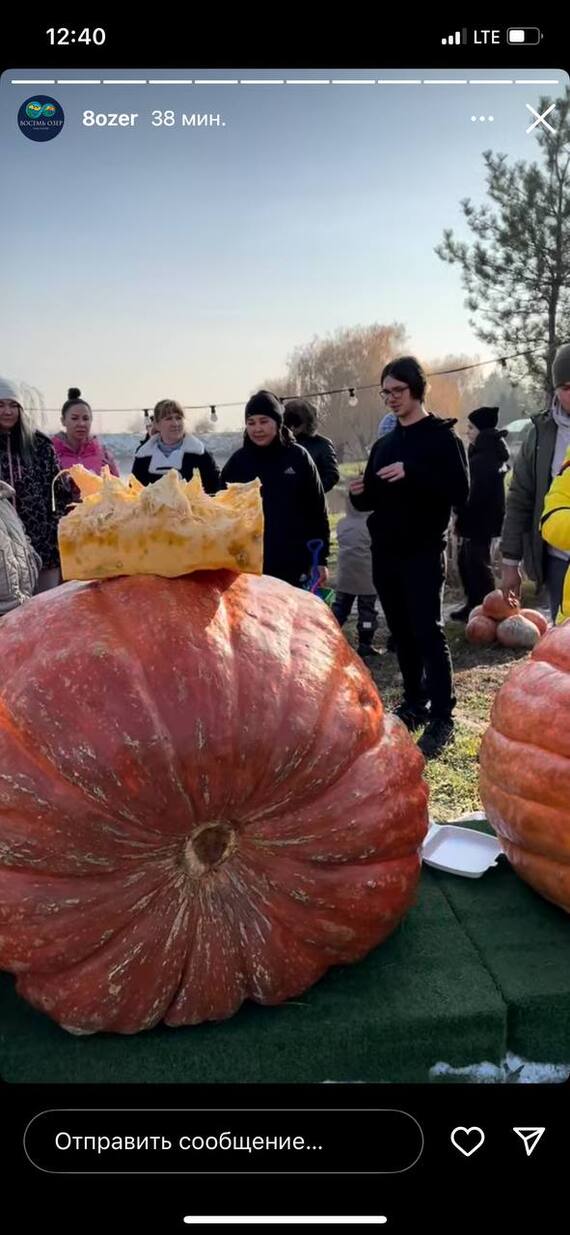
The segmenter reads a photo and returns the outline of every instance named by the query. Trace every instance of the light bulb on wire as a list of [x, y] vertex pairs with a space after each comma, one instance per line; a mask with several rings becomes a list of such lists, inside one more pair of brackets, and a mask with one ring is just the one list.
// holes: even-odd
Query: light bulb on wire
[[358, 399], [355, 392], [355, 388], [349, 388], [349, 398], [348, 402], [351, 407], [356, 407], [358, 404]]
[[210, 420], [214, 423], [218, 421], [218, 417], [215, 405], [211, 405], [210, 412]]

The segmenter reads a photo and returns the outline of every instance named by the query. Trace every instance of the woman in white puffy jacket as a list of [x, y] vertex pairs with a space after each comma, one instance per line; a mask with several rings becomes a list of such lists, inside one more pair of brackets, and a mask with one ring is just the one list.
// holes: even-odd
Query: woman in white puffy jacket
[[14, 506], [15, 492], [7, 483], [0, 481], [0, 617], [20, 605], [34, 594], [42, 564], [39, 556], [33, 548]]

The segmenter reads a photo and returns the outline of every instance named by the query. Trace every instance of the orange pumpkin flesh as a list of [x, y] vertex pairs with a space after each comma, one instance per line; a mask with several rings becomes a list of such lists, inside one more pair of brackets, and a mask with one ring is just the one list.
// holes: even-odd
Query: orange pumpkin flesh
[[136, 1032], [156, 1024], [185, 1025], [230, 1017], [247, 998], [274, 1005], [303, 992], [332, 965], [358, 960], [390, 934], [413, 900], [420, 869], [419, 849], [427, 828], [427, 789], [422, 779], [423, 759], [401, 723], [385, 713], [370, 676], [347, 644], [333, 616], [316, 598], [272, 578], [204, 571], [175, 580], [140, 576], [64, 586], [7, 615], [2, 624], [3, 675], [0, 699], [0, 966], [16, 973], [18, 992], [72, 1032]]
[[514, 667], [495, 697], [490, 724], [483, 738], [480, 754], [480, 791], [487, 818], [497, 833], [508, 858], [521, 877], [548, 899], [570, 912], [570, 627], [569, 623], [550, 629], [537, 645], [528, 659]]

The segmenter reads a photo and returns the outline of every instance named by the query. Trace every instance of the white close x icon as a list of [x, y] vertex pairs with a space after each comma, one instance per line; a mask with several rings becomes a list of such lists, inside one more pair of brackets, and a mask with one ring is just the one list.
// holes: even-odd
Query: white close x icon
[[556, 102], [549, 106], [543, 114], [539, 114], [532, 106], [527, 103], [525, 106], [536, 118], [534, 122], [527, 128], [526, 133], [528, 134], [540, 124], [541, 124], [552, 133], [557, 132], [551, 125], [547, 123], [545, 118], [556, 108]]

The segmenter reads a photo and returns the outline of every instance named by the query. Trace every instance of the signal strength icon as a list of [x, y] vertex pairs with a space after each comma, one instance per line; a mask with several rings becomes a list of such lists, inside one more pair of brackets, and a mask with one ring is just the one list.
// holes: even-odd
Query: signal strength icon
[[462, 29], [462, 30], [448, 35], [441, 38], [442, 45], [458, 45], [467, 43], [467, 29]]

